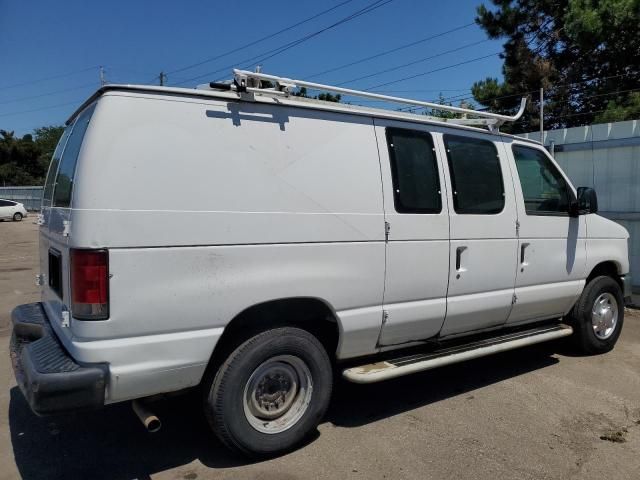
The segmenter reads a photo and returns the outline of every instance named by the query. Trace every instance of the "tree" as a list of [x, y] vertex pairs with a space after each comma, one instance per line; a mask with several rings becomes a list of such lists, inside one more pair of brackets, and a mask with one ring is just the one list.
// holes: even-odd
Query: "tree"
[[618, 101], [614, 100], [609, 101], [605, 110], [597, 115], [595, 119], [596, 123], [604, 123], [616, 121], [623, 119], [640, 119], [640, 92], [632, 92], [628, 99], [624, 102], [619, 104]]
[[302, 87], [292, 94], [295, 96], [306, 98], [311, 98], [331, 102], [340, 103], [342, 96], [339, 94], [334, 95], [330, 93], [321, 93], [316, 96], [311, 96], [309, 95], [306, 87]]
[[506, 39], [502, 55], [504, 82], [489, 78], [474, 83], [472, 93], [477, 102], [491, 109], [514, 113], [517, 109], [522, 95], [528, 95], [531, 100], [522, 121], [510, 128], [519, 132], [538, 129], [539, 97], [537, 93], [541, 86], [545, 92], [545, 128], [556, 128], [587, 124], [604, 119], [623, 120], [637, 116], [637, 91], [640, 74], [640, 0], [491, 0], [496, 9], [479, 6], [476, 21], [492, 39]]
[[[431, 109], [424, 110], [424, 115], [445, 119], [454, 119], [461, 118], [464, 116], [462, 114], [453, 112], [446, 110], [441, 110], [435, 108]], [[437, 103], [444, 106], [453, 106], [451, 102], [446, 102], [445, 98], [442, 93], [439, 93], [438, 101]], [[464, 101], [462, 99], [459, 104], [459, 108], [465, 108], [470, 109], [473, 107]]]
[[44, 181], [50, 160], [64, 128], [59, 126], [37, 128], [33, 134], [27, 134], [17, 139], [13, 131], [0, 130], [0, 185], [18, 186], [23, 185], [41, 185]]

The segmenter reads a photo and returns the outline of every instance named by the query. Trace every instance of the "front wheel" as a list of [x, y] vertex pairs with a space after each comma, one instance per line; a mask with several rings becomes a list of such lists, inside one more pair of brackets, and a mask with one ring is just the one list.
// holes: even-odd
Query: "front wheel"
[[210, 381], [205, 380], [204, 389], [205, 397], [204, 408], [209, 424], [223, 443], [232, 449], [251, 456], [274, 455], [292, 449], [315, 429], [324, 415], [329, 403], [332, 387], [332, 367], [324, 347], [313, 335], [299, 328], [285, 327], [266, 331], [247, 340], [232, 352]]
[[575, 345], [582, 353], [591, 354], [605, 353], [612, 349], [620, 336], [624, 318], [624, 298], [619, 284], [609, 276], [600, 276], [591, 280], [585, 287], [579, 299], [567, 319], [574, 330], [573, 340]]

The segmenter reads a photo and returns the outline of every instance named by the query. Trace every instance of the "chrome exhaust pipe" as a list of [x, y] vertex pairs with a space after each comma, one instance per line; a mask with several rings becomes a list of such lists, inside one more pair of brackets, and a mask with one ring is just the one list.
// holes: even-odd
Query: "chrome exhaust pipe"
[[161, 422], [158, 417], [151, 412], [138, 400], [134, 400], [132, 403], [132, 407], [134, 412], [143, 424], [148, 432], [153, 433], [158, 432], [161, 428]]

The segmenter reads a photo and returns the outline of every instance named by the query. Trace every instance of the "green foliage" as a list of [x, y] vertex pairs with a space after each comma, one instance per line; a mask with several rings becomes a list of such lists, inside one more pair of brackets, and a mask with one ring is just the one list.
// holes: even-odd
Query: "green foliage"
[[638, 117], [634, 89], [640, 88], [640, 0], [491, 0], [495, 9], [480, 5], [476, 21], [492, 39], [505, 39], [504, 48], [503, 83], [492, 77], [473, 83], [472, 92], [477, 102], [491, 109], [513, 113], [518, 109], [521, 92], [527, 93], [531, 99], [523, 120], [511, 128], [517, 131], [529, 131], [539, 128], [539, 87], [545, 89], [545, 129], [589, 124], [607, 118], [610, 122]]
[[27, 134], [20, 138], [16, 138], [13, 131], [0, 130], [0, 186], [42, 185], [44, 181], [52, 154], [65, 128], [60, 126], [51, 126], [36, 129], [33, 134]]
[[331, 102], [340, 103], [341, 99], [341, 95], [339, 94], [334, 95], [330, 93], [321, 93], [316, 96], [310, 96], [307, 91], [306, 87], [302, 87], [292, 94], [295, 96], [306, 98], [311, 98]]
[[[424, 111], [424, 115], [445, 119], [450, 119], [461, 118], [462, 116], [461, 114], [445, 110], [429, 109]], [[452, 104], [445, 101], [445, 97], [440, 92], [437, 103], [441, 105], [452, 106]], [[469, 108], [469, 106], [462, 103], [459, 105], [463, 108]]]
[[597, 114], [595, 120], [596, 123], [604, 123], [630, 119], [640, 119], [640, 92], [634, 92], [625, 99], [621, 100], [611, 100], [609, 101], [605, 110]]

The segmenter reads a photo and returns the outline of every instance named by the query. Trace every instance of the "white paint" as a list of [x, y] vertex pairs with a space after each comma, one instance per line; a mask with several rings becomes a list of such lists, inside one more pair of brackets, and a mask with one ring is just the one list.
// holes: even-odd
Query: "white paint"
[[395, 213], [394, 198], [389, 153], [385, 131], [386, 127], [399, 128], [408, 128], [419, 131], [433, 133], [430, 127], [419, 124], [410, 124], [376, 118], [376, 133], [383, 185], [383, 191], [385, 210], [385, 218], [391, 227], [386, 254], [386, 270], [384, 307], [388, 312], [388, 319], [382, 330], [380, 337], [380, 345], [389, 345], [434, 337], [440, 330], [445, 318], [446, 309], [447, 279], [449, 272], [449, 219], [442, 158], [438, 157], [439, 177], [441, 188], [442, 211], [438, 214], [419, 214]]
[[[515, 292], [518, 300], [514, 305], [508, 323], [520, 323], [522, 320], [563, 316], [569, 311], [582, 290], [583, 283], [580, 279], [585, 279], [590, 271], [586, 271], [586, 216], [575, 217], [530, 215], [526, 213], [521, 187], [511, 145], [522, 145], [519, 141], [504, 141], [503, 146], [504, 156], [509, 159], [512, 172], [515, 179], [514, 183], [517, 199], [518, 220], [520, 224], [518, 242]], [[553, 159], [543, 147], [526, 144], [527, 147], [540, 151], [557, 167]], [[524, 244], [524, 261], [521, 261], [521, 251]], [[563, 175], [569, 184], [569, 180]]]
[[0, 197], [0, 220], [12, 220], [15, 214], [20, 213], [24, 219], [28, 216], [28, 212], [22, 203], [16, 202], [12, 200], [2, 199]]
[[[640, 144], [615, 145], [616, 140], [628, 140], [632, 142], [640, 137], [640, 119], [545, 131], [546, 144], [550, 149], [552, 144], [560, 148], [555, 149], [554, 158], [576, 187], [585, 186], [594, 188], [598, 194], [599, 216], [592, 221], [604, 224], [605, 238], [611, 237], [616, 227], [605, 221], [603, 217], [613, 220], [628, 230], [630, 235], [629, 244], [629, 268], [634, 286], [640, 286], [640, 189], [638, 185], [640, 181], [640, 171], [638, 159], [640, 158]], [[538, 132], [524, 134], [528, 141], [541, 138]], [[587, 220], [588, 224], [592, 216], [588, 216]], [[563, 146], [565, 151], [559, 151]]]
[[[71, 209], [44, 208], [40, 239], [41, 266], [45, 279], [41, 297], [56, 333], [72, 355], [80, 361], [109, 363], [109, 402], [113, 402], [198, 385], [216, 343], [229, 322], [248, 307], [273, 300], [305, 297], [321, 300], [335, 315], [340, 335], [336, 358], [347, 359], [412, 344], [435, 336], [462, 335], [512, 322], [524, 323], [566, 311], [578, 295], [591, 268], [601, 261], [614, 261], [622, 274], [628, 270], [625, 231], [594, 215], [552, 223], [522, 222], [521, 194], [511, 157], [502, 142], [514, 142], [511, 136], [490, 134], [473, 128], [423, 121], [414, 116], [302, 100], [259, 98], [254, 102], [239, 102], [236, 94], [200, 93], [172, 88], [124, 91], [108, 88], [99, 100], [80, 151]], [[505, 209], [499, 215], [459, 215], [453, 212], [450, 180], [442, 136], [447, 133], [489, 139], [498, 147], [505, 189]], [[433, 136], [438, 161], [443, 209], [440, 214], [403, 214], [395, 213], [385, 128], [389, 126], [427, 131]], [[110, 319], [101, 322], [70, 319], [70, 328], [61, 327], [62, 312], [70, 305], [69, 248], [109, 248], [110, 266]], [[47, 255], [50, 247], [62, 253], [63, 294], [61, 299], [47, 286]], [[571, 222], [577, 226], [578, 247], [569, 273], [561, 249], [567, 245]], [[518, 242], [527, 240], [532, 246], [525, 275], [518, 276]], [[460, 271], [455, 270], [455, 250], [465, 246]], [[521, 238], [516, 238], [515, 219], [521, 219]], [[391, 225], [389, 240], [385, 242], [385, 221]], [[514, 308], [510, 305], [515, 291], [519, 299]], [[383, 327], [383, 310], [389, 315]]]
[[[514, 284], [514, 272], [517, 253], [516, 226], [517, 216], [512, 178], [508, 162], [502, 152], [499, 137], [473, 134], [469, 137], [493, 141], [499, 160], [504, 188], [504, 208], [500, 213], [489, 215], [477, 215], [459, 214], [455, 212], [452, 194], [448, 198], [451, 224], [450, 233], [450, 257], [447, 317], [440, 334], [444, 336], [500, 325], [507, 320], [512, 304]], [[456, 252], [457, 248], [462, 248], [460, 270], [456, 270]], [[447, 190], [452, 192], [451, 179], [447, 168]], [[446, 154], [444, 142], [440, 139], [440, 148], [444, 158]], [[445, 132], [453, 134], [458, 132]]]

